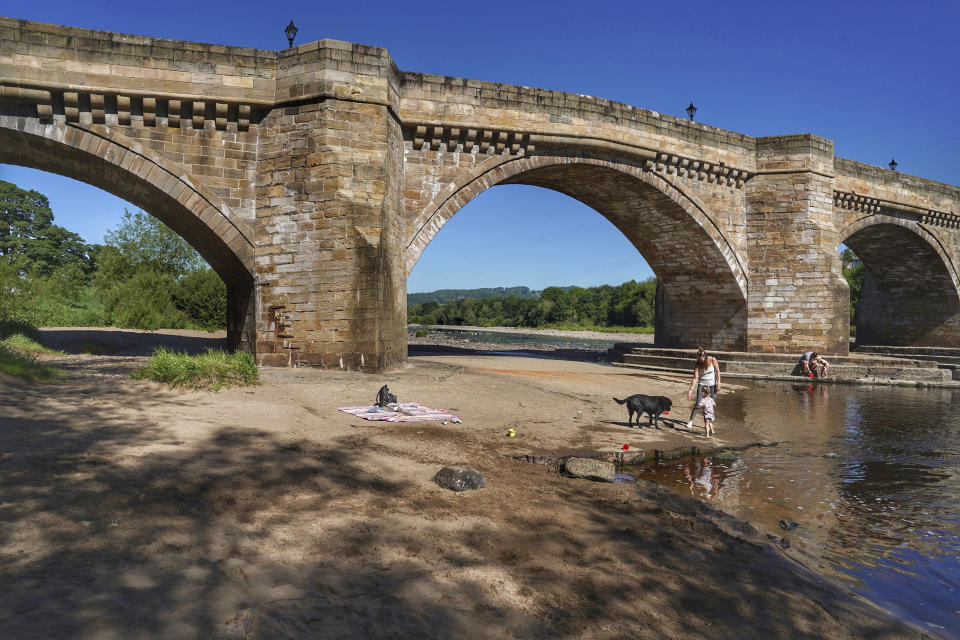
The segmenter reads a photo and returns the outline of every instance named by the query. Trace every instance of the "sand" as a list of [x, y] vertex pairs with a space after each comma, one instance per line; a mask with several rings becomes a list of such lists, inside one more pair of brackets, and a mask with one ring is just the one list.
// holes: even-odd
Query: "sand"
[[[604, 484], [570, 478], [512, 457], [532, 453], [667, 448], [697, 444], [698, 436], [673, 423], [659, 430], [626, 428], [626, 411], [609, 398], [639, 392], [670, 395], [684, 407], [687, 376], [653, 375], [585, 362], [481, 355], [413, 356], [407, 369], [382, 375], [307, 369], [265, 369], [263, 386], [210, 393], [186, 392], [129, 379], [126, 373], [143, 360], [123, 330], [99, 331], [100, 341], [127, 344], [108, 356], [79, 355], [91, 334], [57, 334], [70, 355], [55, 359], [73, 378], [58, 385], [35, 385], [0, 379], [0, 617], [1, 638], [208, 638], [244, 608], [251, 608], [258, 622], [252, 638], [884, 638], [925, 637], [798, 564], [753, 528], [698, 502], [642, 485]], [[338, 406], [371, 403], [383, 383], [403, 400], [449, 409], [463, 418], [463, 424], [366, 422], [336, 410]], [[472, 466], [486, 475], [487, 489], [457, 494], [437, 487], [430, 479], [444, 465]], [[722, 442], [735, 445], [753, 437], [742, 425], [718, 425]], [[168, 331], [147, 336], [154, 342], [204, 340], [219, 337]]]

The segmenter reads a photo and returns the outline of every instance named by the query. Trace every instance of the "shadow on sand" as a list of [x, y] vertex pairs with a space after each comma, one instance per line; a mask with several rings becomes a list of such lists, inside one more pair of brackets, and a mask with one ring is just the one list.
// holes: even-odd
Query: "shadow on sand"
[[106, 328], [55, 328], [40, 330], [45, 344], [49, 347], [72, 355], [83, 354], [125, 356], [151, 356], [156, 348], [163, 347], [176, 351], [191, 354], [203, 353], [210, 348], [227, 350], [227, 341], [222, 332], [211, 333], [208, 335], [180, 335], [176, 333]]
[[[664, 496], [628, 502], [618, 493], [585, 490], [583, 482], [554, 479], [549, 489], [566, 506], [560, 518], [498, 497], [496, 486], [466, 497], [423, 486], [386, 480], [363, 459], [377, 445], [372, 436], [352, 435], [327, 444], [286, 440], [232, 416], [187, 446], [153, 417], [161, 404], [205, 402], [203, 396], [144, 391], [143, 386], [78, 384], [59, 389], [56, 403], [48, 390], [22, 387], [0, 395], [0, 575], [5, 591], [0, 603], [0, 638], [208, 638], [241, 608], [254, 607], [260, 622], [254, 638], [810, 638], [835, 637], [850, 629], [856, 637], [899, 638], [904, 630], [884, 620], [851, 616], [849, 600], [815, 577], [799, 572], [773, 550], [718, 531], [709, 506]], [[76, 410], [63, 412], [65, 395]], [[683, 529], [661, 526], [675, 519]], [[714, 562], [730, 555], [741, 562]], [[124, 406], [123, 413], [103, 407]]]

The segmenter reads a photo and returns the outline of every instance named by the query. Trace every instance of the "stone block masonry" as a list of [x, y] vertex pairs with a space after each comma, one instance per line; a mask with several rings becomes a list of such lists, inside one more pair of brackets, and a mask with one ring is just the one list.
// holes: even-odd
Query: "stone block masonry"
[[425, 248], [447, 221], [476, 196], [497, 184], [520, 183], [554, 189], [585, 202], [622, 230], [659, 277], [658, 345], [772, 352], [847, 352], [848, 300], [836, 246], [844, 241], [859, 253], [873, 274], [863, 298], [863, 335], [882, 342], [960, 346], [960, 188], [834, 157], [832, 142], [809, 134], [757, 138], [594, 97], [398, 70], [387, 50], [328, 39], [277, 52], [110, 33], [0, 18], [0, 161], [62, 173], [113, 192], [163, 220], [196, 247], [228, 284], [229, 336], [234, 347], [254, 351], [262, 365], [296, 364], [380, 371], [406, 363], [406, 278]]

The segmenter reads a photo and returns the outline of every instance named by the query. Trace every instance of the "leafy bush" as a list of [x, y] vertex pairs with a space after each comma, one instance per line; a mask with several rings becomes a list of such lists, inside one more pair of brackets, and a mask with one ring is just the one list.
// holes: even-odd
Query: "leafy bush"
[[173, 300], [176, 307], [187, 315], [197, 327], [209, 330], [225, 329], [227, 312], [226, 303], [226, 287], [221, 278], [211, 269], [204, 269], [191, 272], [180, 279], [176, 284], [173, 294]]
[[35, 295], [29, 299], [28, 304], [21, 308], [15, 317], [40, 327], [98, 326], [102, 325], [102, 314], [100, 305], [89, 288], [85, 288], [77, 298], [62, 298], [51, 296]]
[[252, 355], [244, 352], [228, 353], [218, 350], [208, 349], [206, 353], [194, 356], [183, 353], [177, 353], [160, 347], [154, 353], [146, 365], [132, 375], [137, 379], [147, 379], [168, 384], [175, 387], [184, 387], [197, 390], [209, 389], [215, 391], [224, 387], [258, 385], [260, 381], [259, 370]]
[[428, 336], [428, 331], [425, 329], [420, 329], [416, 330], [415, 335], [415, 336], [419, 338]]
[[103, 308], [102, 317], [105, 325], [152, 330], [163, 328], [183, 329], [188, 327], [189, 317], [174, 306], [173, 298], [177, 283], [171, 275], [150, 270], [137, 271], [129, 278], [116, 284], [103, 292]]

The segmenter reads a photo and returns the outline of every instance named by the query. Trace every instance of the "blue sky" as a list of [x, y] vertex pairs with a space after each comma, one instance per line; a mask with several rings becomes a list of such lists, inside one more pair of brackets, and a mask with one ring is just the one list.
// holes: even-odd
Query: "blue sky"
[[[895, 156], [901, 171], [960, 185], [960, 51], [955, 30], [960, 21], [960, 3], [943, 2], [676, 2], [461, 2], [254, 3], [248, 0], [203, 2], [192, 10], [144, 10], [141, 5], [116, 1], [79, 3], [55, 1], [9, 5], [0, 11], [11, 17], [152, 36], [272, 49], [286, 47], [283, 29], [292, 18], [300, 29], [297, 44], [326, 37], [386, 47], [402, 69], [589, 94], [679, 116], [691, 100], [698, 106], [697, 121], [756, 136], [811, 132], [834, 140], [837, 155], [884, 166]], [[594, 285], [648, 277], [652, 272], [634, 248], [601, 215], [560, 194], [531, 187], [497, 186], [464, 207], [429, 244], [408, 282], [410, 292], [486, 286]], [[49, 195], [57, 222], [96, 243], [119, 219], [126, 203], [105, 193], [57, 176], [0, 164], [0, 178]]]

